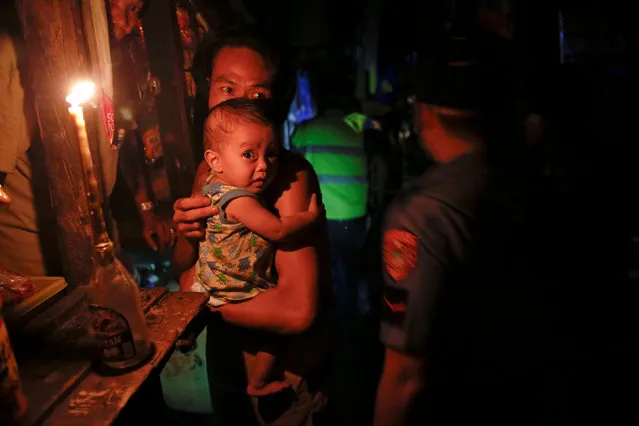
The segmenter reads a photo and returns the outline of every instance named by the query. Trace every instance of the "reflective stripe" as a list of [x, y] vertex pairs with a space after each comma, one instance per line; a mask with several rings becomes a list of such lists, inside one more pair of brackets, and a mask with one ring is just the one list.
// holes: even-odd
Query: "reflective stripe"
[[325, 175], [318, 175], [318, 179], [320, 184], [367, 184], [368, 180], [366, 176], [347, 176]]
[[366, 155], [364, 150], [362, 147], [358, 147], [321, 145], [308, 145], [295, 150], [303, 154], [334, 154], [350, 156], [363, 157]]
[[292, 138], [292, 144], [295, 151], [303, 154], [313, 167], [318, 176], [327, 219], [332, 220], [346, 220], [361, 217], [366, 214], [367, 198], [369, 185], [367, 174], [367, 159], [362, 132], [366, 126], [366, 117], [360, 114], [352, 114], [346, 117], [342, 116], [319, 117], [299, 126]]
[[310, 154], [305, 156], [307, 160], [311, 163], [317, 175], [330, 176], [367, 176], [367, 162], [365, 156], [353, 156], [330, 154]]

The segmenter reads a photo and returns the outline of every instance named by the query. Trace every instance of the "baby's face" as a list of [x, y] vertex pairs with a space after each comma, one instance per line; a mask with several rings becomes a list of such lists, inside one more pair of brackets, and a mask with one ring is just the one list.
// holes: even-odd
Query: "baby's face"
[[270, 127], [253, 123], [242, 123], [237, 126], [210, 161], [211, 156], [207, 156], [207, 161], [220, 180], [229, 185], [244, 188], [255, 193], [260, 193], [272, 182], [277, 170], [277, 162], [279, 151], [279, 145], [276, 140], [274, 132]]

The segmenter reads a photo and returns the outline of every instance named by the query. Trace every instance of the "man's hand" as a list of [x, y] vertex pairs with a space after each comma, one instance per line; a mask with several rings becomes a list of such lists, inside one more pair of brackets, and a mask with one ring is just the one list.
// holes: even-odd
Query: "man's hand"
[[141, 213], [141, 217], [143, 224], [143, 236], [148, 245], [155, 251], [163, 252], [168, 248], [174, 246], [175, 238], [170, 229], [170, 221], [162, 218], [157, 215], [152, 211], [146, 211]]
[[205, 233], [205, 220], [209, 217], [218, 214], [219, 210], [216, 206], [212, 206], [209, 198], [203, 195], [195, 195], [191, 197], [178, 199], [174, 205], [173, 225], [178, 236], [186, 238], [190, 240], [203, 240]]
[[[203, 195], [194, 195], [190, 197], [179, 199], [174, 203], [173, 228], [178, 238], [177, 243], [174, 248], [172, 263], [174, 271], [178, 274], [181, 274], [192, 268], [197, 259], [198, 253], [198, 243], [205, 238], [205, 220], [210, 217], [219, 213], [219, 209], [215, 206], [211, 206], [211, 200], [207, 197]], [[182, 283], [186, 278], [179, 280]]]

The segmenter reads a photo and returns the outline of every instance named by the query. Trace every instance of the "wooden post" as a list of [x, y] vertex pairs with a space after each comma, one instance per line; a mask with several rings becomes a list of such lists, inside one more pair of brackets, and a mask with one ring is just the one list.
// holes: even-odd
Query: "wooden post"
[[[30, 85], [44, 150], [48, 181], [33, 182], [34, 185], [49, 185], [53, 205], [57, 219], [57, 230], [60, 256], [66, 280], [72, 288], [88, 283], [92, 264], [92, 232], [79, 149], [74, 134], [74, 125], [68, 111], [65, 99], [74, 83], [89, 76], [89, 64], [84, 36], [80, 0], [18, 0], [18, 7], [24, 24], [30, 79], [24, 86]], [[98, 150], [96, 144], [96, 117], [87, 110], [87, 126], [97, 175], [101, 176]]]
[[185, 97], [186, 93], [184, 73], [182, 67], [183, 60], [178, 28], [175, 5], [173, 1], [156, 1], [149, 4], [148, 9], [143, 18], [145, 37], [151, 73], [159, 78], [161, 86], [161, 91], [157, 98], [157, 107], [159, 119], [159, 124], [165, 156], [165, 163], [173, 197], [176, 198], [190, 195], [195, 171], [188, 120], [186, 114]]

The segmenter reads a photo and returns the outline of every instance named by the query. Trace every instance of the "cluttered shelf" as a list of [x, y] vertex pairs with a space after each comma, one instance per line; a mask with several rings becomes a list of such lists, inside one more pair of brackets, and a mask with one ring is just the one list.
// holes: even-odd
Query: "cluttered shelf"
[[153, 370], [167, 359], [179, 336], [198, 315], [206, 301], [206, 295], [194, 293], [170, 293], [165, 288], [141, 289], [140, 294], [151, 338], [155, 346], [155, 352], [149, 362], [130, 372], [115, 376], [106, 376], [98, 374], [93, 367], [93, 360], [99, 356], [99, 348], [89, 332], [91, 319], [82, 289], [77, 289], [65, 295], [30, 320], [14, 326], [11, 333], [19, 366], [23, 392], [29, 403], [27, 419], [30, 425], [110, 425]]

